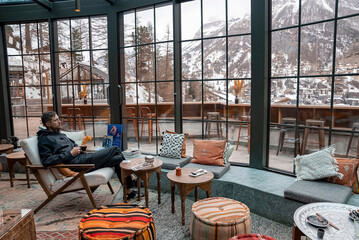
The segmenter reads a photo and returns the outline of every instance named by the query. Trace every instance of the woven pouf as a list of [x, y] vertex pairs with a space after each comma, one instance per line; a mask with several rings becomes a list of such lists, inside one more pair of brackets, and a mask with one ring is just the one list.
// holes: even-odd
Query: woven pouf
[[244, 234], [242, 235], [238, 235], [231, 238], [228, 240], [274, 240], [276, 239], [260, 234]]
[[245, 204], [231, 199], [220, 197], [215, 197], [213, 198], [208, 198], [198, 201], [193, 204], [192, 209], [190, 228], [190, 233], [193, 240], [203, 240], [201, 239], [210, 240], [219, 240], [228, 239], [239, 234], [250, 234], [251, 225], [250, 210]]
[[142, 240], [150, 240], [155, 239], [155, 227], [152, 214], [147, 208], [133, 204], [119, 203], [121, 204], [107, 205], [91, 211], [81, 219], [79, 226], [79, 239], [89, 239], [93, 240], [98, 239], [104, 239], [109, 240], [120, 239], [133, 240], [131, 239]]

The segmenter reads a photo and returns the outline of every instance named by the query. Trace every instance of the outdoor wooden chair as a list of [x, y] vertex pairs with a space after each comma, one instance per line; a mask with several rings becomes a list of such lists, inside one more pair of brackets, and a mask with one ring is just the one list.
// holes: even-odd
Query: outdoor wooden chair
[[[87, 173], [88, 170], [94, 167], [94, 164], [73, 164], [57, 165], [46, 167], [42, 165], [38, 149], [38, 142], [37, 137], [32, 137], [21, 141], [21, 145], [30, 164], [26, 166], [30, 168], [46, 194], [47, 199], [33, 211], [36, 213], [59, 194], [82, 190], [86, 190], [88, 196], [94, 208], [97, 208], [96, 203], [92, 194], [100, 185], [107, 184], [112, 194], [115, 194], [109, 181], [115, 172], [113, 168], [107, 167], [103, 168]], [[81, 169], [83, 170], [73, 177], [66, 177], [59, 172], [58, 168], [73, 168]], [[85, 132], [62, 132], [75, 141], [80, 146]]]

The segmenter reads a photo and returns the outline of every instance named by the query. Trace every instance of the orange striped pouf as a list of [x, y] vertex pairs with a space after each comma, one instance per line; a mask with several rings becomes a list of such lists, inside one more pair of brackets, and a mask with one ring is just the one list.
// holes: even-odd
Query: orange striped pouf
[[93, 240], [104, 239], [109, 240], [120, 239], [133, 240], [131, 239], [142, 240], [155, 240], [155, 226], [153, 220], [152, 214], [148, 208], [132, 204], [119, 203], [114, 205], [107, 205], [91, 211], [81, 219], [79, 226], [79, 239], [89, 239]]
[[231, 199], [220, 197], [216, 197], [212, 198], [208, 198], [195, 202], [192, 207], [192, 211], [190, 227], [190, 233], [193, 240], [217, 240], [228, 239], [239, 234], [246, 234], [250, 233], [251, 225], [250, 210], [245, 204]]

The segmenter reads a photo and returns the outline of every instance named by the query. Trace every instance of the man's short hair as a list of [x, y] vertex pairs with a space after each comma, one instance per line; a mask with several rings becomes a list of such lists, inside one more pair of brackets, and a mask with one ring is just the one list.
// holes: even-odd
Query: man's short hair
[[45, 112], [43, 113], [41, 119], [42, 123], [46, 128], [46, 123], [51, 121], [54, 116], [55, 118], [56, 112], [52, 111], [48, 111], [50, 112]]

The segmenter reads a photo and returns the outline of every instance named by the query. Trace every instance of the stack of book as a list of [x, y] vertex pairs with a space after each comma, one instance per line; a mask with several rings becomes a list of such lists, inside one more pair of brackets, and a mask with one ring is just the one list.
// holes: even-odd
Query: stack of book
[[141, 151], [138, 149], [128, 149], [122, 152], [124, 156], [126, 159], [139, 157], [141, 155]]

